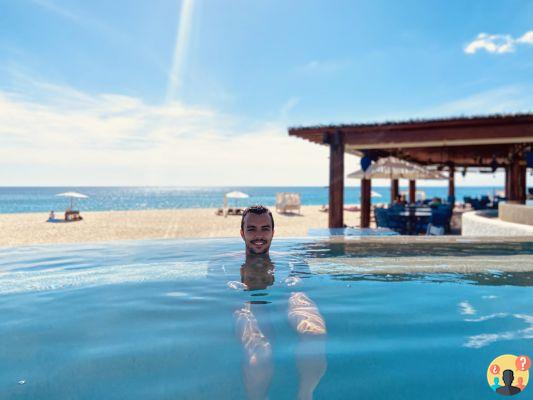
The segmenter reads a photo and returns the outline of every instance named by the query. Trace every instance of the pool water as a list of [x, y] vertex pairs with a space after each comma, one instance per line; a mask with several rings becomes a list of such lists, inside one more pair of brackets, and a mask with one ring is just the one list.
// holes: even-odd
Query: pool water
[[[230, 239], [146, 241], [83, 245], [39, 246], [0, 250], [0, 399], [232, 399], [259, 398], [282, 399], [309, 398], [313, 394], [315, 399], [469, 399], [497, 397], [487, 385], [486, 370], [491, 360], [502, 354], [533, 354], [533, 242], [456, 243], [444, 244], [321, 240], [317, 239], [275, 239], [269, 261], [245, 260], [241, 241]], [[532, 387], [520, 395], [530, 399]]]

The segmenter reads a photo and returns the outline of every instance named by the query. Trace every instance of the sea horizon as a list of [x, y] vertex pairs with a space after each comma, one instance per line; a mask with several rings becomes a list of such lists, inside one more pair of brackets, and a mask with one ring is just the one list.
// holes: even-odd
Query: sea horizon
[[[202, 208], [213, 208], [222, 207], [224, 194], [231, 191], [241, 191], [249, 194], [248, 198], [237, 200], [229, 200], [229, 205], [244, 207], [253, 204], [275, 205], [275, 196], [277, 192], [295, 192], [300, 193], [302, 205], [320, 205], [328, 203], [328, 186], [323, 186], [0, 186], [0, 214], [60, 211], [65, 209], [69, 204], [69, 200], [55, 195], [62, 192], [80, 191], [89, 198], [75, 201], [76, 207], [86, 211], [103, 211]], [[462, 201], [465, 196], [475, 197], [485, 195], [493, 196], [496, 192], [503, 190], [503, 186], [456, 186], [456, 200]], [[447, 199], [447, 186], [418, 186], [417, 191], [425, 193], [426, 198], [440, 197]], [[390, 199], [390, 186], [372, 186], [376, 196], [372, 198], [372, 203], [388, 203]], [[360, 204], [360, 186], [346, 186], [344, 204]], [[400, 186], [400, 192], [406, 192], [408, 187]]]

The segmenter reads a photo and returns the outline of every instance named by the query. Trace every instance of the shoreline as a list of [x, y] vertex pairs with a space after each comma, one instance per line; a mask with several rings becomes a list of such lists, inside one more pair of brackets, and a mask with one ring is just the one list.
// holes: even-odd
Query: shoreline
[[[215, 216], [216, 208], [191, 208], [186, 209], [108, 211], [81, 211], [82, 221], [63, 223], [54, 223], [46, 222], [49, 212], [0, 214], [0, 247], [10, 247], [39, 244], [77, 243], [103, 242], [121, 240], [187, 238], [239, 237], [241, 216]], [[300, 214], [279, 214], [273, 210], [276, 237], [305, 237], [310, 228], [327, 228], [328, 214], [319, 211], [320, 206], [302, 206]], [[359, 224], [359, 212], [345, 211], [345, 224], [352, 226]]]

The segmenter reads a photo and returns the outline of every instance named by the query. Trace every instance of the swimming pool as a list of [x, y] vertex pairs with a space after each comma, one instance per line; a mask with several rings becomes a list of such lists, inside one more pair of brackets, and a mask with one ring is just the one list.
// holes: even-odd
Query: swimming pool
[[[370, 398], [375, 399], [445, 399], [490, 398], [494, 396], [486, 382], [486, 367], [498, 354], [532, 354], [533, 324], [533, 242], [516, 240], [495, 242], [416, 240], [395, 237], [359, 239], [275, 239], [271, 251], [271, 263], [244, 265], [243, 243], [232, 239], [142, 241], [84, 245], [38, 246], [0, 250], [0, 399], [237, 399], [268, 394], [270, 399], [292, 399], [317, 385], [313, 396], [318, 399]], [[243, 278], [250, 290], [244, 291]]]

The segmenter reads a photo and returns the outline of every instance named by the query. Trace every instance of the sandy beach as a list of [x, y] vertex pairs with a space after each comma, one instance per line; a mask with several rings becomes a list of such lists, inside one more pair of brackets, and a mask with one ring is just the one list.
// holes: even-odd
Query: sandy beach
[[[215, 215], [215, 209], [201, 209], [147, 210], [123, 211], [82, 212], [83, 221], [66, 223], [47, 223], [48, 213], [40, 213], [0, 214], [0, 247], [8, 247], [34, 244], [57, 243], [75, 243], [123, 240], [167, 238], [237, 237], [239, 236], [241, 216], [232, 216], [224, 217]], [[274, 212], [275, 224], [276, 237], [306, 236], [309, 228], [327, 228], [328, 214], [319, 211], [320, 206], [302, 206], [301, 215], [295, 214], [282, 215]], [[359, 213], [345, 211], [345, 223], [351, 227], [359, 224]]]

